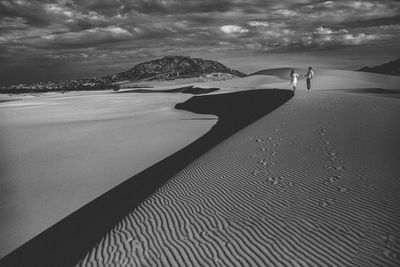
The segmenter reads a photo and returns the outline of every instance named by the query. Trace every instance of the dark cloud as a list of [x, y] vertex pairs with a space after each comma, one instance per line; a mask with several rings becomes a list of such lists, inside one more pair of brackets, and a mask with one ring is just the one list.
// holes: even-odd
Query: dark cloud
[[0, 2], [0, 17], [5, 18], [22, 18], [26, 20], [30, 25], [43, 26], [49, 25], [50, 21], [46, 18], [46, 14], [43, 9], [41, 4], [35, 1], [16, 1], [4, 0]]
[[[168, 54], [200, 55], [204, 57], [223, 56], [227, 57], [237, 54], [255, 54], [288, 51], [292, 52], [353, 47], [360, 47], [387, 44], [394, 47], [400, 43], [400, 2], [393, 0], [367, 0], [355, 1], [341, 0], [333, 1], [311, 0], [273, 1], [254, 0], [86, 0], [0, 0], [0, 66], [2, 73], [9, 74], [7, 82], [34, 79], [47, 79], [50, 73], [54, 73], [54, 77], [74, 78], [82, 74], [98, 75], [102, 71], [112, 71], [121, 70], [143, 60]], [[97, 67], [103, 64], [113, 66], [108, 69]], [[27, 74], [28, 69], [34, 70], [35, 75]], [[1, 75], [1, 83], [6, 83], [5, 76]]]
[[336, 28], [352, 28], [371, 27], [375, 26], [394, 25], [400, 25], [400, 14], [399, 16], [387, 17], [372, 19], [360, 20], [344, 22], [345, 23], [339, 23], [335, 25], [330, 26]]

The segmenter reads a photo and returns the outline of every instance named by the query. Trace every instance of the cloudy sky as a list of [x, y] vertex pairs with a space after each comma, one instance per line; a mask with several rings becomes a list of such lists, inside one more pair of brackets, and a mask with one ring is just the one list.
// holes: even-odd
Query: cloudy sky
[[349, 68], [360, 67], [364, 64], [376, 64], [400, 57], [400, 2], [395, 0], [369, 1], [270, 0], [76, 0], [0, 0], [0, 84], [5, 84], [32, 81], [82, 78], [113, 73], [125, 70], [138, 63], [167, 55], [186, 55], [219, 60], [223, 63], [243, 71], [250, 71], [252, 66], [274, 67], [284, 65], [315, 64], [322, 67]]

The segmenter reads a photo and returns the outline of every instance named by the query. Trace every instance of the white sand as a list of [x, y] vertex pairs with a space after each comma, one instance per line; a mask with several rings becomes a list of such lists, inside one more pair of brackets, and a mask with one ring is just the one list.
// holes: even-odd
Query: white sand
[[[276, 110], [219, 144], [179, 173], [121, 221], [81, 262], [81, 266], [118, 264], [136, 266], [400, 266], [400, 167], [398, 163], [400, 156], [400, 128], [398, 122], [400, 115], [400, 103], [397, 99], [319, 90], [316, 86], [314, 91], [307, 93], [299, 89], [294, 98]], [[320, 75], [315, 81], [322, 89], [330, 89], [333, 83], [338, 88], [396, 88], [397, 84], [390, 84], [391, 78], [396, 82], [399, 78], [336, 71]], [[238, 82], [253, 81], [246, 88], [258, 87], [263, 83], [263, 78], [252, 76]], [[341, 80], [333, 75], [340, 73]], [[266, 79], [266, 87], [272, 86]]]
[[[174, 105], [191, 97], [191, 95], [175, 94], [113, 94], [109, 92], [72, 92], [64, 94], [44, 94], [40, 96], [23, 96], [21, 100], [0, 103], [0, 258], [80, 207], [139, 172], [184, 147], [208, 131], [215, 122], [215, 116], [194, 114], [174, 109]], [[22, 97], [1, 96], [3, 100]], [[191, 120], [198, 118], [208, 118], [211, 120]]]

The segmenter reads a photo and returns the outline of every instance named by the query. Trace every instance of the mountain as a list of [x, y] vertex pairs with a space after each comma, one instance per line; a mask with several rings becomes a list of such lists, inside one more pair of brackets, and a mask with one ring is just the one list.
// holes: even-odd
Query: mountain
[[214, 73], [221, 73], [232, 74], [239, 77], [243, 77], [247, 75], [236, 70], [233, 70], [216, 61], [206, 60], [199, 58], [194, 58], [182, 56], [167, 56], [162, 58], [138, 64], [126, 71], [104, 77], [108, 81], [115, 82], [127, 80], [134, 81], [169, 80], [172, 80], [182, 78], [192, 78]]
[[378, 66], [372, 67], [364, 67], [360, 69], [359, 70], [359, 71], [376, 73], [400, 76], [400, 59], [398, 59]]

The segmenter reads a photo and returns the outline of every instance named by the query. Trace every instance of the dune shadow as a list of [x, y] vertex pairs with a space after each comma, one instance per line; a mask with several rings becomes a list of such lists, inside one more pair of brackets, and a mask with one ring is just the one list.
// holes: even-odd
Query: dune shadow
[[204, 135], [189, 145], [122, 183], [89, 203], [35, 237], [0, 260], [0, 266], [70, 266], [76, 264], [81, 259], [123, 218], [158, 188], [186, 166], [211, 148], [236, 132], [269, 113], [287, 101], [293, 96], [293, 92], [289, 90], [259, 90], [254, 90], [214, 95], [195, 96], [183, 103], [177, 104], [175, 108], [202, 114], [213, 114], [219, 117], [217, 123]]
[[1, 99], [0, 102], [1, 103], [9, 102], [18, 101], [22, 99], [20, 98], [18, 99]]
[[181, 87], [179, 88], [162, 90], [152, 89], [136, 89], [123, 91], [117, 92], [115, 92], [119, 94], [122, 93], [180, 93], [197, 95], [200, 94], [205, 94], [220, 90], [219, 88], [203, 88], [191, 86], [184, 86], [186, 87]]

